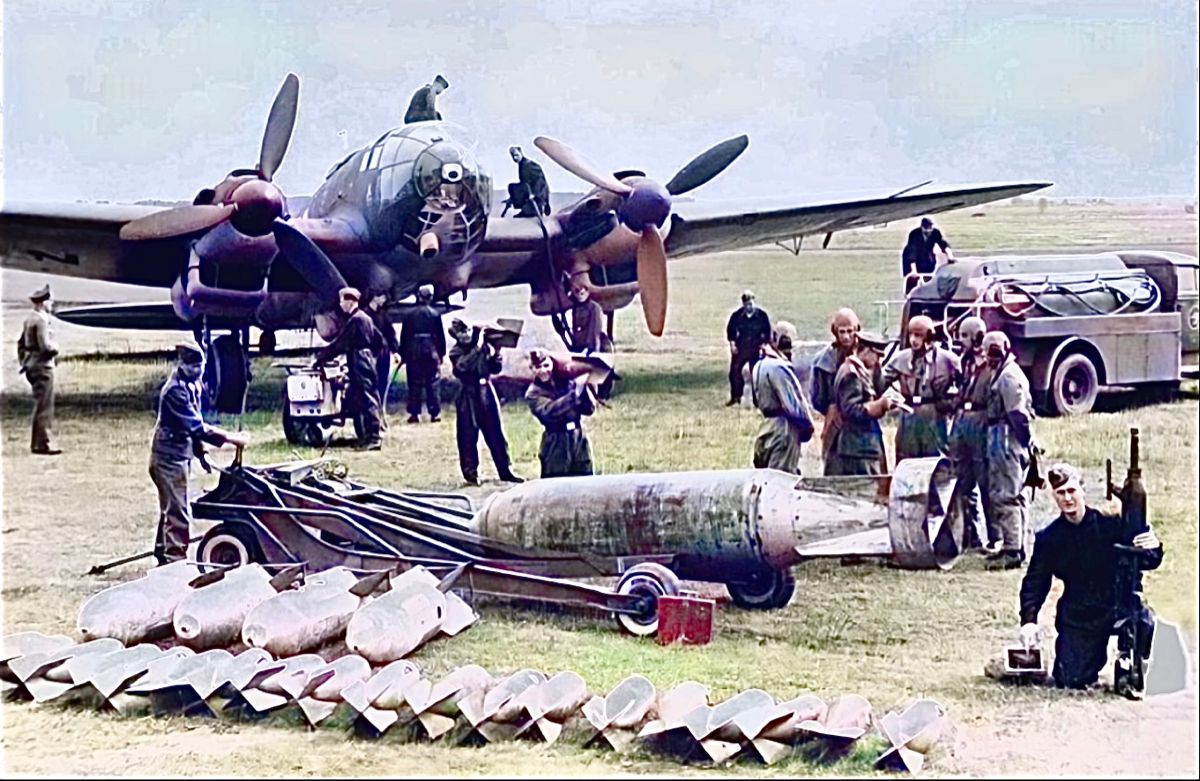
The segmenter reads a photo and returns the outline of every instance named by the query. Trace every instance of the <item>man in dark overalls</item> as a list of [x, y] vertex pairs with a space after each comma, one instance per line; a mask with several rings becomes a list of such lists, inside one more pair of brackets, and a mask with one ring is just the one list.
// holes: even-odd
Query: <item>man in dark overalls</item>
[[160, 565], [185, 559], [192, 517], [188, 491], [188, 476], [191, 460], [205, 443], [217, 446], [228, 444], [243, 447], [250, 443], [247, 433], [233, 433], [205, 423], [201, 415], [202, 378], [204, 365], [203, 352], [195, 342], [185, 341], [176, 345], [177, 363], [173, 373], [161, 390], [158, 403], [157, 420], [152, 438], [149, 473], [158, 493], [159, 516], [154, 545], [154, 555]]
[[442, 120], [442, 116], [436, 109], [436, 99], [449, 85], [447, 80], [439, 73], [431, 83], [425, 85], [417, 90], [412, 97], [404, 118], [405, 124], [422, 121]]
[[400, 351], [405, 364], [408, 389], [407, 408], [409, 415], [407, 423], [417, 424], [423, 403], [427, 406], [430, 416], [430, 422], [438, 422], [440, 418], [440, 402], [438, 396], [439, 369], [446, 352], [445, 334], [441, 322], [441, 314], [432, 304], [434, 290], [431, 285], [422, 285], [417, 292], [418, 305], [405, 319], [401, 328]]
[[[366, 311], [378, 333], [381, 337], [375, 357], [377, 381], [376, 386], [382, 412], [386, 413], [387, 398], [391, 374], [393, 355], [399, 355], [399, 346], [394, 326], [387, 313], [387, 292], [380, 291], [369, 295]], [[381, 419], [386, 421], [386, 416]]]
[[729, 371], [730, 399], [725, 406], [732, 406], [740, 403], [744, 389], [743, 367], [748, 366], [751, 374], [759, 357], [762, 346], [770, 341], [771, 333], [771, 323], [767, 313], [754, 305], [755, 294], [747, 289], [741, 295], [742, 307], [732, 312], [727, 323], [726, 333], [730, 348], [730, 367]]
[[461, 319], [452, 320], [449, 331], [455, 343], [450, 349], [449, 357], [453, 373], [461, 383], [456, 402], [456, 437], [461, 471], [466, 482], [478, 486], [478, 439], [481, 432], [496, 466], [500, 479], [506, 482], [520, 483], [524, 480], [511, 471], [507, 442], [502, 429], [499, 400], [488, 376], [501, 372], [502, 364], [499, 350], [485, 339], [480, 341], [478, 329], [472, 330]]
[[357, 289], [348, 287], [339, 291], [340, 305], [343, 312], [348, 318], [335, 338], [318, 352], [316, 359], [318, 365], [329, 361], [339, 354], [346, 355], [348, 374], [348, 386], [345, 398], [345, 411], [351, 415], [354, 422], [358, 450], [381, 450], [381, 406], [377, 388], [378, 381], [375, 360], [382, 338], [374, 326], [370, 317], [359, 306], [360, 295]]
[[524, 156], [519, 146], [514, 146], [509, 149], [512, 160], [518, 164], [518, 182], [508, 184], [508, 198], [505, 202], [505, 208], [501, 215], [506, 214], [509, 207], [517, 209], [516, 217], [535, 217], [539, 212], [547, 217], [551, 212], [549, 201], [549, 190], [543, 170], [538, 163]]
[[572, 300], [571, 319], [572, 349], [577, 352], [589, 353], [604, 351], [604, 342], [605, 338], [603, 324], [604, 312], [601, 306], [591, 298], [589, 289], [584, 285], [577, 285], [571, 289], [570, 296]]
[[587, 384], [587, 374], [573, 380], [557, 370], [551, 357], [541, 350], [532, 350], [529, 357], [535, 378], [526, 392], [526, 399], [532, 412], [544, 428], [539, 454], [542, 478], [562, 476], [591, 475], [593, 470], [589, 443], [581, 423], [581, 417], [594, 413], [595, 404]]

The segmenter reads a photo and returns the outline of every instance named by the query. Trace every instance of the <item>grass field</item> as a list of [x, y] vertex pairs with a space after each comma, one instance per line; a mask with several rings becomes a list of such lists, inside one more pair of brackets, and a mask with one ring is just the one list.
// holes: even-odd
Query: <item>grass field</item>
[[[499, 674], [525, 668], [578, 671], [597, 693], [638, 671], [663, 688], [691, 678], [710, 685], [715, 700], [754, 686], [786, 699], [808, 691], [827, 698], [852, 691], [870, 699], [878, 714], [922, 695], [946, 704], [954, 727], [934, 751], [926, 772], [940, 775], [1129, 774], [1196, 775], [1196, 690], [1135, 705], [1106, 694], [1081, 695], [997, 685], [981, 675], [986, 660], [1015, 638], [1019, 572], [985, 573], [978, 558], [967, 557], [950, 572], [903, 572], [872, 564], [811, 563], [797, 569], [797, 595], [786, 609], [765, 613], [721, 609], [715, 642], [704, 648], [665, 648], [619, 634], [603, 617], [546, 615], [485, 604], [482, 621], [458, 637], [429, 644], [414, 657], [433, 676], [470, 661]], [[759, 416], [750, 407], [726, 408], [724, 321], [743, 287], [752, 287], [771, 316], [794, 321], [803, 339], [822, 340], [828, 312], [844, 303], [872, 313], [871, 301], [898, 297], [897, 249], [909, 224], [835, 237], [832, 250], [792, 256], [773, 249], [694, 258], [671, 265], [672, 306], [664, 339], [647, 337], [633, 309], [617, 318], [622, 391], [588, 423], [598, 472], [747, 467]], [[145, 472], [154, 394], [169, 368], [165, 356], [66, 358], [59, 372], [59, 433], [66, 454], [52, 460], [27, 454], [29, 399], [24, 386], [5, 390], [0, 410], [3, 433], [3, 631], [70, 632], [81, 601], [107, 584], [137, 576], [138, 567], [119, 569], [97, 578], [82, 576], [90, 565], [149, 547], [155, 518], [155, 494]], [[13, 773], [267, 775], [574, 775], [710, 773], [639, 754], [621, 759], [573, 746], [497, 745], [478, 750], [350, 740], [337, 730], [230, 725], [180, 719], [125, 719], [76, 710], [3, 705], [4, 768]], [[1129, 426], [1141, 428], [1144, 471], [1154, 525], [1168, 552], [1163, 567], [1146, 578], [1147, 599], [1160, 615], [1185, 626], [1194, 656], [1197, 645], [1197, 402], [1193, 385], [1189, 396], [1170, 403], [1139, 407], [1131, 394], [1112, 394], [1088, 417], [1037, 420], [1036, 433], [1052, 460], [1066, 459], [1082, 467], [1091, 497], [1102, 505], [1104, 459], [1124, 470]], [[1094, 203], [1040, 207], [1033, 201], [938, 219], [958, 252], [1139, 246], [1196, 250], [1196, 217], [1179, 208]], [[361, 481], [385, 485], [459, 489], [451, 407], [442, 425], [405, 426], [393, 404], [393, 425], [381, 454], [333, 450]], [[274, 406], [280, 390], [281, 372], [259, 360], [250, 413], [243, 419], [254, 441], [247, 457], [258, 464], [315, 454], [286, 445]], [[523, 405], [508, 405], [502, 414], [517, 472], [535, 476], [539, 430]], [[825, 769], [799, 758], [768, 769], [739, 763], [724, 774], [870, 773], [870, 745], [862, 755]], [[1053, 517], [1052, 503], [1042, 494], [1031, 514], [1037, 525]], [[501, 291], [516, 312], [524, 312], [523, 291]], [[821, 467], [810, 450], [802, 469], [815, 475]], [[469, 492], [480, 497], [502, 486], [493, 481]], [[494, 474], [484, 454], [484, 478]]]

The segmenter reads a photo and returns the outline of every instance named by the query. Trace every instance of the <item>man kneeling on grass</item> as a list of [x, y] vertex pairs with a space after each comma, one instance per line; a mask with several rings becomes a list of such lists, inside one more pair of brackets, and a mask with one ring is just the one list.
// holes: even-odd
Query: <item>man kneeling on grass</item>
[[[1137, 648], [1126, 648], [1133, 633], [1121, 632], [1118, 647], [1124, 655], [1135, 654], [1143, 660], [1148, 657], [1154, 617], [1140, 601], [1141, 570], [1153, 570], [1162, 563], [1163, 549], [1153, 530], [1146, 525], [1129, 523], [1118, 515], [1108, 515], [1087, 506], [1079, 472], [1071, 465], [1057, 464], [1047, 474], [1061, 515], [1036, 535], [1033, 552], [1020, 589], [1020, 641], [1025, 648], [1037, 647], [1040, 636], [1037, 616], [1049, 592], [1053, 577], [1058, 577], [1065, 585], [1057, 607], [1055, 625], [1057, 632], [1053, 677], [1056, 686], [1081, 690], [1094, 684], [1107, 659], [1109, 637], [1117, 633], [1118, 622], [1137, 621]], [[1118, 584], [1121, 567], [1127, 564], [1138, 568], [1130, 583]], [[1138, 690], [1125, 691], [1119, 668], [1116, 688], [1132, 698], [1141, 694]], [[1127, 596], [1137, 600], [1133, 610], [1118, 610]], [[1115, 545], [1136, 547], [1136, 554], [1121, 551]], [[1118, 593], [1118, 588], [1134, 590], [1137, 596]], [[1136, 556], [1135, 563], [1120, 558], [1126, 556]]]

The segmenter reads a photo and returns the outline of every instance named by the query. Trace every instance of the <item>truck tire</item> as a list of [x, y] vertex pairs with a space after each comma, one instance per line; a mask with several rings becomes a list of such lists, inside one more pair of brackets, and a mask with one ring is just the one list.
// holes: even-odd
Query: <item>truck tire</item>
[[1052, 377], [1049, 398], [1052, 411], [1060, 415], [1068, 416], [1085, 414], [1092, 409], [1099, 390], [1099, 378], [1095, 366], [1089, 357], [1083, 353], [1075, 352], [1062, 357], [1055, 367]]
[[765, 567], [748, 580], [726, 583], [731, 599], [735, 605], [744, 609], [775, 609], [784, 607], [790, 602], [795, 590], [795, 580], [790, 570], [778, 570]]
[[642, 637], [656, 635], [659, 623], [657, 599], [662, 595], [679, 595], [682, 586], [676, 574], [663, 565], [655, 563], [643, 563], [632, 567], [622, 575], [616, 588], [616, 593], [648, 597], [650, 604], [648, 610], [639, 616], [620, 612], [615, 614], [616, 620], [622, 629], [632, 635]]

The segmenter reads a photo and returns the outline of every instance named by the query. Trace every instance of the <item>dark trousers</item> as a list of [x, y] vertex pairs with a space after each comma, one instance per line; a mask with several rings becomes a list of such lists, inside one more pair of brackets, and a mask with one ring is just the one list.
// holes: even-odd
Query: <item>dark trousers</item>
[[376, 371], [377, 379], [376, 386], [377, 394], [380, 400], [381, 407], [386, 408], [387, 395], [389, 387], [391, 375], [391, 352], [386, 348], [375, 354]]
[[188, 460], [169, 459], [152, 453], [149, 468], [149, 474], [157, 490], [159, 506], [159, 516], [154, 545], [155, 557], [164, 564], [185, 559], [191, 524], [191, 510], [188, 498]]
[[539, 452], [542, 478], [565, 476], [585, 476], [593, 474], [590, 445], [583, 431], [577, 428], [572, 430], [560, 431], [544, 431]]
[[994, 522], [990, 521], [991, 516], [987, 486], [986, 458], [963, 457], [955, 461], [956, 472], [955, 499], [958, 503], [964, 524], [964, 548], [977, 547], [1000, 539], [999, 531]]
[[759, 346], [752, 347], [739, 345], [735, 354], [731, 357], [729, 377], [731, 400], [735, 402], [740, 402], [744, 391], [743, 367], [748, 365], [751, 375], [759, 358]]
[[[1108, 642], [1113, 632], [1092, 632], [1059, 627], [1055, 647], [1055, 660], [1052, 672], [1056, 685], [1062, 688], [1083, 689], [1097, 682], [1100, 672], [1107, 661]], [[1119, 637], [1118, 647], [1123, 652], [1133, 651], [1143, 660], [1148, 658], [1154, 628], [1153, 615], [1147, 609], [1141, 609], [1135, 619], [1139, 624], [1138, 648], [1129, 649], [1128, 634], [1122, 633]]]
[[30, 384], [34, 399], [34, 408], [32, 417], [31, 450], [35, 452], [49, 450], [52, 445], [52, 433], [54, 418], [54, 367], [29, 368], [25, 373], [27, 380]]
[[349, 355], [349, 377], [347, 395], [348, 410], [353, 420], [356, 436], [359, 442], [365, 444], [378, 442], [381, 438], [381, 406], [377, 388], [377, 374], [373, 355], [369, 350], [363, 349]]
[[478, 439], [481, 432], [500, 476], [507, 476], [511, 471], [506, 439], [503, 433], [499, 408], [494, 388], [489, 384], [469, 386], [464, 384], [456, 401], [456, 436], [460, 466], [464, 478], [470, 481], [477, 479], [479, 466]]
[[430, 367], [419, 361], [407, 361], [406, 366], [407, 392], [407, 410], [410, 416], [419, 416], [423, 401], [427, 408], [432, 419], [440, 416], [440, 403], [437, 392], [437, 385], [438, 377], [436, 365]]

